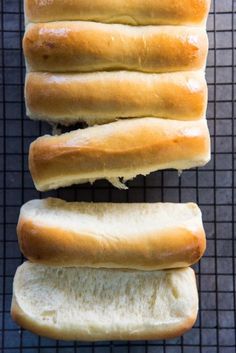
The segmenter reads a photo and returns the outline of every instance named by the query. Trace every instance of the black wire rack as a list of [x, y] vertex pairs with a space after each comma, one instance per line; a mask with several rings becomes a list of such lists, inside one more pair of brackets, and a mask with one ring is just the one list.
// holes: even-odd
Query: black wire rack
[[[47, 124], [30, 121], [25, 115], [23, 88], [25, 69], [21, 46], [21, 42], [24, 30], [24, 17], [22, 0], [0, 0], [1, 11], [0, 98], [0, 351], [7, 353], [122, 353], [236, 353], [236, 300], [235, 291], [236, 287], [235, 230], [235, 126], [234, 121], [235, 105], [235, 55], [236, 51], [235, 18], [236, 0], [217, 0], [213, 1], [208, 22], [208, 30], [210, 45], [207, 73], [209, 88], [209, 103], [207, 116], [212, 138], [212, 160], [206, 167], [187, 171], [179, 178], [176, 171], [155, 172], [146, 178], [140, 177], [129, 183], [129, 191], [118, 191], [104, 181], [97, 182], [92, 186], [88, 185], [64, 189], [53, 193], [39, 194], [35, 189], [28, 171], [27, 160], [28, 149], [30, 142], [39, 136], [51, 131]], [[197, 323], [191, 331], [180, 338], [166, 341], [112, 342], [88, 343], [55, 341], [39, 337], [17, 327], [11, 319], [10, 310], [13, 277], [17, 267], [23, 260], [18, 247], [15, 229], [20, 207], [25, 202], [33, 198], [46, 197], [51, 194], [68, 200], [128, 202], [148, 202], [161, 201], [182, 202], [193, 201], [198, 203], [201, 207], [208, 240], [206, 255], [195, 268], [197, 274], [200, 300], [200, 309]]]

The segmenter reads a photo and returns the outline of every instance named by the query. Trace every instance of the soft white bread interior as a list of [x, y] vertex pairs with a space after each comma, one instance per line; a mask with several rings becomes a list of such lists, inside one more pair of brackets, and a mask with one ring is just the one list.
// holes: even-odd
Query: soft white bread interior
[[178, 25], [182, 24], [187, 25], [204, 25], [210, 8], [210, 0], [133, 0], [114, 0], [110, 1], [104, 0], [53, 0], [47, 1], [25, 0], [25, 9], [26, 21], [37, 22], [44, 22], [60, 20], [80, 20], [101, 22], [114, 23], [121, 23], [135, 25], [143, 25], [152, 24], [156, 25], [171, 24]]
[[58, 123], [68, 125], [81, 121], [85, 121], [88, 125], [99, 124], [116, 120], [120, 118], [142, 117], [149, 116], [179, 120], [197, 120], [205, 116], [207, 104], [207, 86], [205, 78], [205, 73], [201, 71], [191, 72], [183, 72], [164, 74], [148, 74], [137, 72], [130, 72], [122, 71], [120, 72], [105, 72], [81, 74], [30, 73], [26, 76], [25, 93], [27, 111], [27, 115], [34, 119], [44, 120], [54, 123]]
[[154, 171], [171, 168], [181, 170], [204, 165], [210, 160], [210, 137], [206, 119], [194, 121], [179, 121], [154, 118], [134, 119], [122, 120], [108, 124], [90, 127], [82, 130], [78, 130], [58, 136], [44, 136], [39, 138], [31, 144], [29, 154], [29, 166], [36, 188], [42, 191], [89, 181], [92, 182], [97, 179], [107, 179], [120, 188], [125, 187], [119, 182], [118, 177], [128, 180], [140, 174], [146, 175]]
[[205, 69], [208, 47], [208, 40], [205, 28], [180, 26], [153, 26], [135, 27], [124, 25], [107, 24], [88, 22], [57, 22], [33, 24], [28, 25], [24, 37], [23, 44], [24, 52], [27, 63], [28, 70], [34, 71], [63, 72], [87, 72], [111, 70], [128, 70], [148, 72], [168, 72], [194, 70]]
[[197, 316], [198, 306], [198, 297], [195, 278], [193, 270], [189, 268], [174, 270], [147, 272], [101, 269], [50, 267], [27, 262], [18, 268], [15, 276], [13, 288], [12, 317], [19, 325], [37, 334], [55, 339], [70, 340], [86, 340], [90, 341], [107, 340], [133, 340], [160, 339], [169, 338], [181, 335], [193, 326]]
[[50, 198], [43, 200], [33, 200], [22, 206], [18, 223], [17, 231], [20, 247], [24, 255], [31, 261], [44, 264], [71, 267], [75, 266], [140, 269], [145, 270], [152, 270], [185, 267], [197, 262], [203, 254], [206, 244], [205, 234], [202, 222], [201, 212], [197, 205], [192, 203], [183, 204], [165, 203], [156, 203], [150, 204], [146, 203], [128, 204], [100, 203], [68, 203], [62, 200]]

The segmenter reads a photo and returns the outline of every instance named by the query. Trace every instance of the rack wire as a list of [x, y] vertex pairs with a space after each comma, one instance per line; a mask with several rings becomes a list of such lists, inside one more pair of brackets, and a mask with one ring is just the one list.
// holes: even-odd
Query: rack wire
[[[64, 189], [42, 195], [35, 190], [28, 170], [27, 161], [28, 146], [36, 137], [50, 131], [48, 124], [30, 121], [25, 115], [23, 89], [25, 69], [21, 46], [21, 41], [24, 30], [22, 0], [0, 0], [1, 11], [0, 100], [0, 336], [0, 351], [10, 353], [116, 353], [236, 353], [236, 321], [235, 272], [236, 268], [235, 249], [235, 125], [234, 121], [235, 105], [235, 10], [236, 4], [234, 0], [213, 0], [208, 23], [210, 46], [207, 73], [209, 88], [209, 104], [207, 116], [212, 138], [212, 160], [206, 167], [184, 172], [180, 179], [174, 170], [154, 173], [145, 178], [140, 177], [129, 183], [129, 191], [118, 191], [104, 181], [97, 182], [92, 186], [88, 185]], [[112, 342], [88, 343], [55, 341], [39, 337], [17, 327], [10, 318], [10, 306], [12, 291], [12, 281], [16, 268], [23, 260], [18, 248], [15, 229], [20, 207], [25, 202], [34, 198], [54, 195], [68, 200], [128, 202], [146, 202], [163, 201], [181, 202], [196, 201], [201, 207], [208, 240], [206, 255], [195, 268], [198, 275], [200, 306], [198, 321], [193, 329], [182, 337], [169, 341], [131, 342]]]

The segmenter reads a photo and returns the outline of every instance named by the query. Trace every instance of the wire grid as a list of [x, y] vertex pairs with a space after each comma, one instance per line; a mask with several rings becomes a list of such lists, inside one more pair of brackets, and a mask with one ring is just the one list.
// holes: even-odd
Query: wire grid
[[[118, 191], [104, 181], [96, 182], [94, 186], [86, 185], [64, 189], [51, 193], [39, 194], [35, 189], [28, 171], [27, 160], [28, 148], [31, 141], [50, 130], [47, 124], [30, 121], [25, 115], [23, 88], [25, 70], [21, 47], [21, 40], [24, 30], [22, 0], [0, 0], [1, 8], [1, 44], [2, 48], [0, 58], [1, 73], [0, 108], [0, 319], [0, 350], [5, 353], [47, 353], [155, 353], [235, 353], [236, 334], [235, 261], [235, 188], [235, 137], [234, 118], [235, 106], [235, 76], [234, 65], [235, 61], [234, 8], [236, 4], [234, 0], [214, 0], [208, 22], [210, 46], [207, 73], [209, 88], [209, 104], [207, 117], [212, 138], [212, 160], [206, 167], [196, 170], [185, 171], [180, 179], [175, 171], [156, 172], [145, 178], [140, 177], [129, 183], [129, 191]], [[15, 229], [20, 207], [25, 202], [31, 199], [53, 195], [68, 200], [128, 202], [148, 202], [161, 201], [182, 202], [195, 201], [201, 206], [208, 242], [206, 254], [199, 264], [195, 266], [198, 277], [200, 308], [198, 320], [194, 328], [183, 337], [168, 341], [132, 342], [112, 342], [88, 343], [55, 341], [39, 337], [17, 327], [10, 318], [10, 306], [12, 291], [12, 281], [16, 269], [23, 259], [18, 248]]]

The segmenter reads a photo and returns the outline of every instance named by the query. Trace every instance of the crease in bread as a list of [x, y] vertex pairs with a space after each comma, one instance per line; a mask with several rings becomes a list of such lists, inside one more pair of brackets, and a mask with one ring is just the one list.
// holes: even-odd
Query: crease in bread
[[104, 340], [131, 340], [162, 339], [175, 337], [181, 335], [192, 327], [197, 317], [198, 305], [198, 297], [194, 272], [190, 268], [162, 271], [142, 271], [78, 268], [50, 267], [26, 262], [18, 268], [14, 279], [13, 290], [13, 298], [11, 310], [12, 318], [21, 326], [39, 335], [55, 339], [95, 341]]
[[149, 72], [164, 72], [185, 71], [205, 69], [208, 50], [208, 39], [205, 27], [167, 26], [157, 26], [135, 27], [124, 25], [74, 21], [60, 22], [29, 24], [26, 28], [23, 43], [24, 53], [29, 71], [60, 72], [87, 72], [117, 70], [127, 70]]
[[25, 0], [25, 10], [26, 22], [44, 22], [66, 20], [77, 20], [92, 21], [110, 23], [120, 23], [134, 25], [145, 25], [149, 24], [158, 25], [163, 25], [167, 24], [176, 25], [205, 25], [210, 6], [210, 0], [148, 0], [114, 0], [110, 1], [104, 0], [93, 0], [92, 3], [87, 0], [55, 0], [45, 1]]
[[158, 270], [162, 269], [186, 267], [191, 265], [199, 260], [205, 251], [206, 243], [205, 233], [203, 228], [201, 212], [196, 204], [153, 203], [153, 204], [142, 203], [128, 204], [68, 202], [58, 199], [50, 198], [42, 200], [32, 200], [22, 206], [17, 227], [17, 231], [20, 248], [25, 257], [34, 262], [52, 266], [85, 267], [126, 268], [144, 270]]
[[51, 123], [57, 123], [68, 125], [81, 121], [85, 121], [88, 125], [99, 124], [116, 120], [119, 118], [142, 117], [150, 116], [178, 120], [196, 120], [205, 116], [206, 112], [208, 94], [205, 73], [201, 71], [158, 74], [148, 74], [137, 72], [118, 71], [120, 72], [102, 72], [96, 73], [74, 74], [32, 73], [27, 74], [25, 86], [25, 95], [27, 111], [27, 115], [36, 120], [45, 120]]
[[47, 135], [39, 138], [30, 145], [29, 156], [29, 167], [37, 190], [44, 191], [83, 182], [87, 180], [122, 178], [129, 180], [140, 174], [146, 175], [154, 171], [171, 168], [181, 170], [204, 165], [210, 160], [210, 137], [206, 119], [195, 121], [179, 121], [154, 118], [143, 118], [139, 119], [122, 120], [108, 124], [90, 127], [82, 130], [78, 130], [58, 136], [51, 136]]

